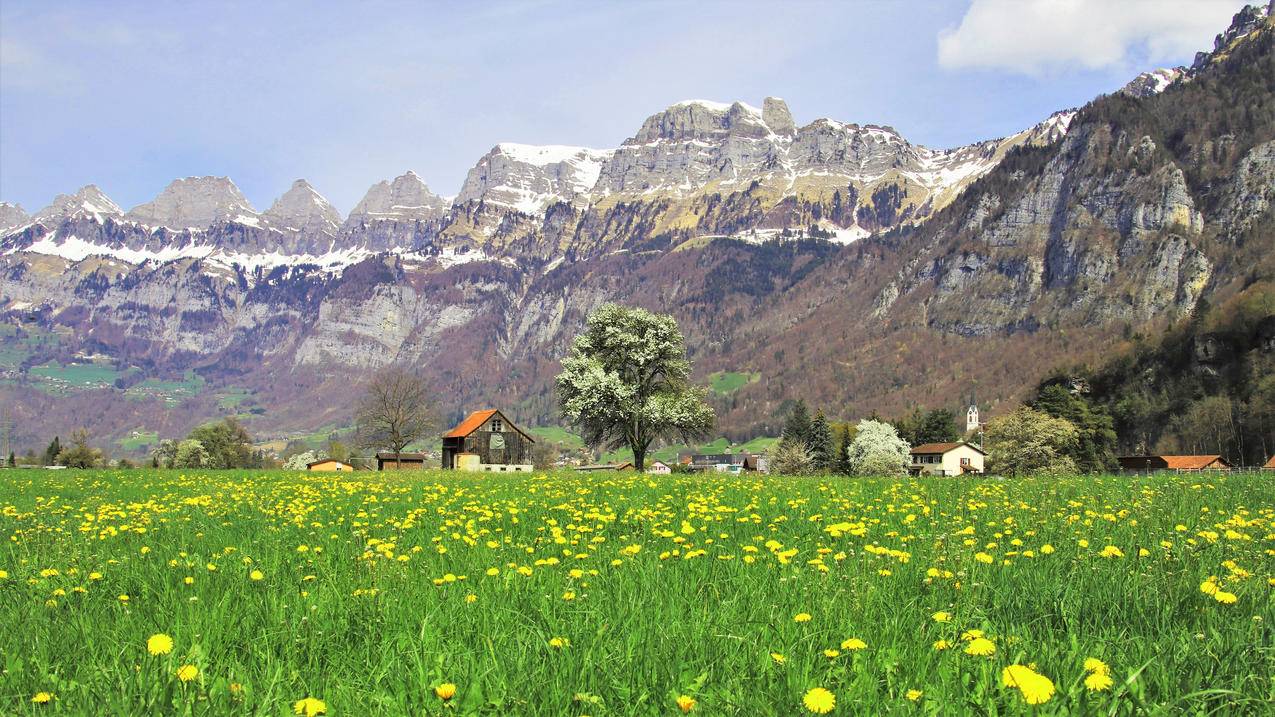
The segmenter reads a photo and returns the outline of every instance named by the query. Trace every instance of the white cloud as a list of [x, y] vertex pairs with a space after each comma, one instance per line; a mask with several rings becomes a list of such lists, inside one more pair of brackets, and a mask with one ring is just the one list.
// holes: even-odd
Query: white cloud
[[938, 37], [938, 62], [945, 69], [995, 69], [1032, 75], [1076, 67], [1091, 70], [1128, 64], [1135, 60], [1154, 63], [1178, 61], [1193, 56], [1195, 51], [1211, 49], [1212, 38], [1228, 26], [1231, 16], [1243, 6], [1242, 0], [974, 0], [958, 26], [941, 31]]

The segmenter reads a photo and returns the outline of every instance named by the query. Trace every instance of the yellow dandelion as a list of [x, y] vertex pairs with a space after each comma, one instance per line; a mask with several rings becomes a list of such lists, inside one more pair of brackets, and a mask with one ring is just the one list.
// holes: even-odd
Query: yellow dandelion
[[1099, 556], [1106, 558], [1117, 558], [1124, 557], [1124, 553], [1117, 547], [1113, 545], [1107, 545], [1100, 551]]
[[315, 717], [326, 713], [326, 705], [324, 701], [308, 696], [295, 702], [293, 706], [295, 714], [305, 717]]
[[803, 612], [795, 615], [793, 619], [795, 623], [796, 622], [801, 623], [810, 621], [813, 617], [808, 613]]
[[486, 570], [486, 575], [490, 577], [498, 576], [500, 574], [500, 570], [495, 567], [491, 567]]
[[130, 599], [129, 595], [125, 594], [121, 594], [117, 596], [118, 601], [122, 603], [128, 603]]
[[867, 645], [864, 641], [858, 638], [849, 638], [841, 643], [841, 648], [847, 650], [856, 651], [866, 649]]
[[968, 629], [962, 633], [961, 638], [964, 641], [971, 641], [984, 636], [985, 635], [984, 631], [977, 629]]
[[573, 601], [576, 597], [576, 593], [573, 591], [565, 591], [561, 598], [565, 601]]
[[198, 668], [196, 666], [189, 664], [185, 664], [178, 668], [175, 673], [177, 678], [182, 682], [189, 682], [193, 680], [198, 676], [199, 672]]
[[974, 656], [980, 656], [989, 657], [995, 654], [996, 650], [995, 644], [986, 638], [980, 637], [971, 641], [964, 651], [967, 654]]
[[150, 655], [162, 655], [169, 654], [172, 650], [174, 644], [172, 639], [169, 635], [162, 633], [158, 633], [150, 636], [147, 641], [147, 649]]
[[932, 644], [932, 648], [936, 651], [942, 651], [950, 648], [951, 644], [947, 640], [943, 639], [939, 639]]
[[49, 692], [42, 691], [35, 693], [30, 702], [37, 704], [48, 704], [54, 699], [54, 695]]
[[437, 697], [445, 701], [452, 699], [457, 690], [457, 686], [453, 683], [444, 683], [435, 687], [434, 691]]
[[807, 691], [803, 697], [803, 704], [808, 711], [815, 714], [826, 714], [832, 711], [835, 707], [836, 702], [834, 694], [825, 688], [820, 687], [816, 687]]
[[692, 711], [696, 705], [696, 699], [684, 694], [678, 696], [675, 701], [676, 704], [683, 713], [688, 713]]
[[1050, 679], [1027, 666], [1014, 664], [1003, 669], [1002, 676], [1002, 684], [1006, 687], [1017, 688], [1029, 704], [1041, 704], [1048, 701], [1053, 695], [1056, 688]]
[[786, 656], [780, 653], [776, 652], [771, 652], [770, 656], [774, 663], [781, 665], [785, 664], [786, 660]]
[[905, 697], [910, 701], [916, 702], [922, 697], [924, 693], [920, 690], [916, 689], [911, 689], [906, 692]]
[[1112, 686], [1113, 680], [1107, 672], [1094, 671], [1086, 677], [1084, 681], [1085, 687], [1092, 692], [1100, 692], [1108, 689]]
[[568, 638], [555, 636], [549, 639], [548, 644], [551, 648], [560, 649], [567, 647], [571, 644]]
[[264, 579], [264, 573], [260, 570], [252, 570], [249, 576], [251, 580], [255, 581], [259, 581]]
[[1223, 604], [1234, 604], [1237, 600], [1237, 596], [1233, 593], [1219, 590], [1212, 595], [1216, 601]]
[[977, 552], [974, 557], [977, 561], [986, 564], [990, 564], [994, 561], [994, 557], [984, 552]]
[[1109, 669], [1108, 665], [1099, 659], [1090, 657], [1091, 658], [1086, 658], [1083, 664], [1083, 668], [1086, 672], [1106, 674], [1109, 673]]
[[945, 611], [939, 611], [932, 614], [931, 618], [936, 622], [942, 623], [946, 623], [950, 622], [952, 617], [950, 613]]
[[1051, 544], [1043, 544], [1040, 549], [1040, 553], [1045, 555], [1052, 554], [1055, 549]]
[[841, 654], [839, 650], [835, 649], [826, 649], [822, 652], [827, 658], [832, 659], [837, 657]]

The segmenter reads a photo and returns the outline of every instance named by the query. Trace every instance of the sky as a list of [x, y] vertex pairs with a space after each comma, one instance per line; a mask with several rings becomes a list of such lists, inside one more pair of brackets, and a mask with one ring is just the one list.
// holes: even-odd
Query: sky
[[704, 99], [760, 105], [767, 95], [786, 99], [799, 125], [821, 118], [892, 126], [913, 143], [940, 148], [1004, 136], [1119, 87], [1141, 71], [1187, 63], [1227, 26], [1243, 0], [970, 0], [730, 2], [572, 2], [560, 0], [466, 3], [384, 2], [57, 2], [0, 0], [0, 198], [34, 212], [61, 194], [93, 182], [125, 209], [150, 200], [175, 177], [229, 175], [259, 211], [304, 177], [345, 214], [375, 182], [414, 170], [440, 195], [454, 195], [477, 160], [499, 141], [613, 148], [635, 133], [645, 118], [682, 99]]

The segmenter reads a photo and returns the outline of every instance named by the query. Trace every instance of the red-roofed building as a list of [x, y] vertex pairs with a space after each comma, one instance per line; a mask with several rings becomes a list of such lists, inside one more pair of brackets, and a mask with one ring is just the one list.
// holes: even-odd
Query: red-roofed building
[[1263, 470], [1270, 470], [1275, 471], [1275, 456], [1272, 456], [1263, 466]]
[[531, 447], [535, 442], [532, 437], [514, 424], [497, 409], [488, 409], [473, 412], [443, 436], [441, 465], [445, 469], [490, 472], [520, 472], [532, 470]]
[[1130, 472], [1183, 471], [1228, 470], [1233, 467], [1219, 455], [1213, 455], [1167, 455], [1123, 456], [1119, 458], [1122, 470]]

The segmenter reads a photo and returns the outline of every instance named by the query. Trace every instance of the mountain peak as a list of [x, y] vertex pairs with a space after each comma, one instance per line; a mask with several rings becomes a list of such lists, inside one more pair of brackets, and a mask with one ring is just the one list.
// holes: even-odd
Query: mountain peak
[[130, 219], [153, 226], [164, 226], [171, 229], [204, 228], [221, 221], [237, 221], [254, 225], [258, 214], [235, 184], [228, 177], [203, 176], [175, 179], [152, 201], [133, 208], [127, 215]]
[[1174, 68], [1163, 68], [1141, 73], [1119, 90], [1118, 92], [1135, 97], [1142, 98], [1153, 96], [1163, 91], [1186, 75], [1187, 71], [1183, 66]]
[[613, 156], [615, 150], [601, 150], [577, 146], [500, 143], [488, 152], [470, 171], [457, 198], [457, 203], [478, 200], [511, 208], [526, 214], [536, 214], [555, 202], [570, 202], [589, 193], [597, 182], [604, 163]]
[[27, 213], [20, 205], [6, 202], [0, 202], [0, 234], [6, 233], [10, 230], [24, 225], [31, 219]]
[[448, 208], [448, 203], [430, 190], [426, 183], [413, 171], [409, 170], [391, 181], [382, 181], [374, 184], [350, 213], [347, 222], [377, 220], [426, 220], [440, 217]]
[[72, 195], [58, 195], [51, 204], [38, 212], [34, 217], [37, 221], [59, 221], [77, 214], [90, 215], [100, 222], [104, 217], [111, 216], [117, 217], [123, 215], [123, 210], [108, 197], [94, 183], [83, 187]]
[[1255, 5], [1247, 5], [1233, 16], [1230, 26], [1223, 32], [1215, 36], [1213, 52], [1198, 52], [1190, 69], [1195, 72], [1205, 68], [1216, 58], [1224, 55], [1235, 43], [1275, 17], [1275, 0], [1271, 0], [1267, 6]]
[[341, 215], [306, 179], [297, 179], [292, 184], [289, 190], [279, 197], [263, 215], [282, 227], [296, 230], [333, 234], [341, 223]]

